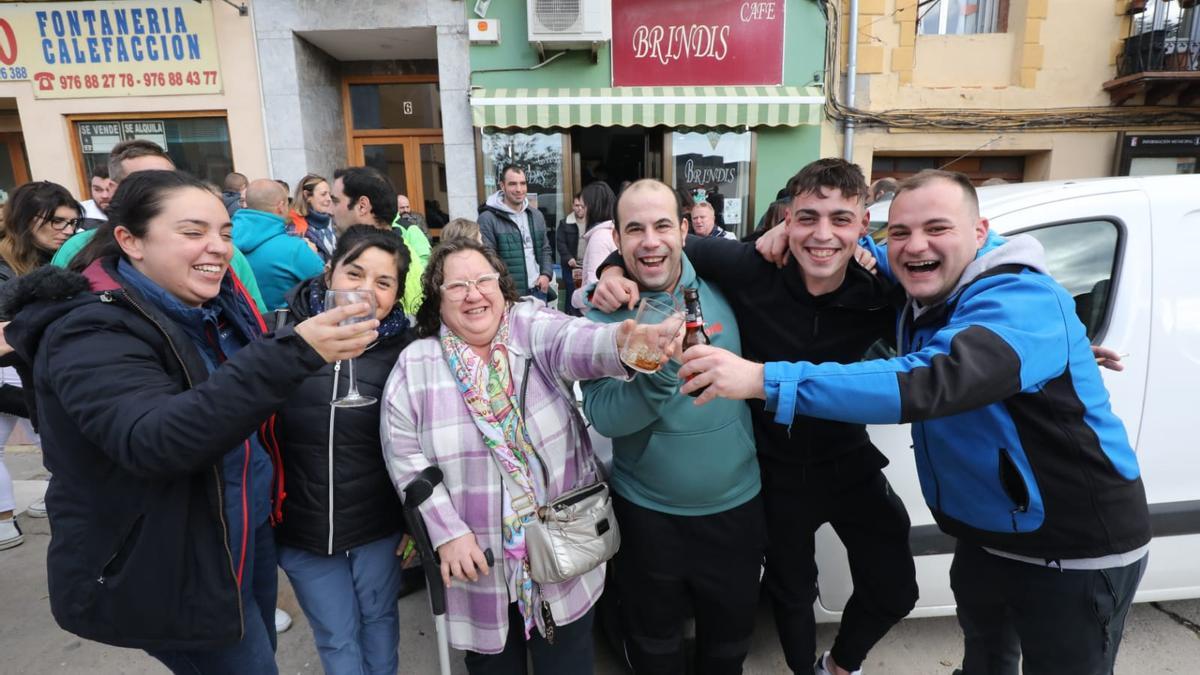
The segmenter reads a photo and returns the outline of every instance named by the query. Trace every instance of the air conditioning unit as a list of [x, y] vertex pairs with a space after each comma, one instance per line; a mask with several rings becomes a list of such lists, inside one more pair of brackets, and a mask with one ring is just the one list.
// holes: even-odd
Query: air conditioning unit
[[611, 40], [611, 0], [527, 0], [528, 40], [542, 49], [594, 49], [601, 43]]

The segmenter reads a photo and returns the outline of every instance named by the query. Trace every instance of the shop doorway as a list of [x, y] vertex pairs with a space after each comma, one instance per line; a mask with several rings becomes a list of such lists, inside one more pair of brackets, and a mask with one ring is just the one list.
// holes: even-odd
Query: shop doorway
[[432, 236], [436, 238], [449, 219], [449, 204], [439, 91], [436, 76], [419, 75], [395, 76], [350, 76], [343, 79], [343, 106], [347, 135], [348, 162], [352, 165], [373, 167], [389, 178], [398, 193], [407, 196], [414, 211], [423, 215]]
[[571, 139], [574, 185], [573, 192], [595, 181], [604, 181], [617, 193], [623, 184], [643, 178], [662, 178], [663, 172], [662, 162], [663, 132], [644, 127], [589, 127], [572, 129]]
[[0, 204], [6, 202], [14, 189], [30, 180], [30, 173], [21, 133], [13, 132], [0, 133], [0, 194]]
[[414, 210], [423, 214], [433, 236], [439, 235], [441, 229], [449, 220], [447, 209], [448, 200], [444, 150], [442, 136], [375, 137], [355, 140], [351, 160], [353, 164], [375, 168], [388, 177], [398, 192], [407, 196]]

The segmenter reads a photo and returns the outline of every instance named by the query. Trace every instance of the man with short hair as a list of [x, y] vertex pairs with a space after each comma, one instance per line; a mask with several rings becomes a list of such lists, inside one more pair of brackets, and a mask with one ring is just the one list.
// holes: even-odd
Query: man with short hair
[[[622, 546], [613, 563], [627, 636], [627, 652], [636, 673], [682, 673], [684, 668], [683, 627], [688, 615], [696, 618], [697, 673], [739, 673], [749, 647], [758, 595], [760, 567], [766, 540], [758, 472], [748, 407], [736, 401], [703, 411], [679, 391], [678, 363], [671, 360], [654, 373], [623, 381], [611, 379], [584, 382], [584, 411], [598, 433], [613, 438], [613, 467], [611, 476], [616, 514], [622, 530]], [[697, 290], [712, 343], [739, 353], [741, 337], [729, 306], [717, 290], [697, 277], [683, 252], [686, 229], [673, 189], [658, 181], [645, 178], [630, 185], [618, 198], [614, 241], [642, 295], [682, 307], [684, 289]], [[588, 318], [600, 322], [617, 322], [634, 317], [632, 308], [611, 313], [589, 312]]]
[[431, 237], [428, 225], [425, 218], [422, 214], [412, 210], [411, 203], [408, 197], [403, 194], [397, 194], [397, 217], [393, 224], [395, 227], [398, 224], [405, 226], [406, 228], [415, 226], [425, 238], [427, 245], [430, 241]]
[[558, 296], [549, 288], [553, 275], [550, 247], [548, 242], [544, 217], [539, 210], [529, 205], [527, 198], [527, 184], [525, 170], [518, 166], [509, 163], [500, 172], [501, 188], [488, 198], [479, 213], [479, 222], [484, 245], [494, 250], [505, 263], [520, 295], [531, 295], [543, 301], [550, 301]]
[[79, 230], [94, 229], [107, 220], [106, 211], [116, 188], [116, 183], [109, 178], [109, 169], [107, 163], [100, 163], [93, 166], [89, 187], [91, 199], [80, 202], [84, 209], [83, 216]]
[[1075, 314], [1072, 297], [1046, 273], [1040, 244], [1025, 234], [1006, 240], [990, 232], [969, 179], [960, 173], [928, 170], [902, 182], [889, 210], [887, 255], [878, 262], [881, 273], [894, 275], [909, 296], [900, 318], [900, 357], [851, 364], [751, 362], [719, 349], [696, 347], [684, 354], [685, 392], [709, 386], [697, 401], [702, 404], [713, 398], [763, 398], [779, 424], [791, 425], [799, 414], [858, 423], [911, 423], [917, 469], [925, 499], [940, 528], [958, 539], [949, 575], [965, 640], [963, 672], [1007, 675], [1068, 672], [1091, 675], [1111, 674], [1130, 604], [1145, 568], [1151, 534], [1144, 485], [1124, 427], [1112, 410], [1083, 325]]
[[241, 208], [246, 208], [246, 192], [249, 181], [245, 175], [237, 172], [232, 172], [226, 175], [223, 183], [221, 197], [231, 218]]
[[[151, 141], [139, 139], [120, 142], [112, 148], [108, 160], [109, 176], [117, 187], [131, 173], [147, 170], [176, 170], [174, 163], [163, 149]], [[263, 313], [267, 311], [251, 268], [243, 254], [234, 246], [230, 266], [233, 273], [254, 299], [257, 309]], [[75, 256], [95, 235], [95, 229], [78, 232], [65, 242], [50, 260], [53, 265], [66, 268]]]
[[[380, 229], [391, 231], [397, 218], [397, 207], [398, 201], [395, 189], [386, 176], [372, 167], [349, 167], [335, 170], [331, 191], [333, 227], [339, 236], [353, 225], [370, 225]], [[425, 268], [428, 254], [422, 257], [421, 252], [400, 232], [410, 255], [410, 265], [404, 281], [404, 290], [402, 302], [406, 314], [414, 316], [422, 301], [421, 276]]]
[[238, 210], [232, 218], [232, 235], [234, 245], [244, 253], [252, 268], [269, 312], [287, 306], [286, 293], [302, 281], [322, 273], [324, 265], [319, 255], [312, 250], [303, 238], [287, 235], [286, 218], [288, 213], [287, 192], [278, 182], [268, 179], [258, 179], [249, 183], [246, 192], [246, 207]]
[[399, 194], [397, 198], [397, 215], [392, 224], [393, 229], [402, 235], [413, 259], [420, 261], [423, 267], [427, 266], [431, 251], [431, 244], [427, 227], [421, 215], [412, 211], [410, 203], [406, 195]]
[[897, 191], [898, 185], [897, 180], [890, 178], [880, 178], [871, 184], [870, 200], [869, 198], [868, 205], [887, 200], [892, 199]]
[[[778, 636], [792, 672], [821, 675], [857, 672], [872, 647], [913, 608], [918, 596], [914, 564], [908, 541], [910, 521], [903, 504], [881, 471], [888, 461], [871, 442], [864, 426], [799, 416], [790, 427], [780, 426], [759, 400], [749, 401], [760, 465], [768, 539], [764, 586], [771, 600]], [[688, 258], [700, 276], [724, 293], [742, 331], [743, 356], [756, 362], [802, 358], [813, 361], [858, 362], [875, 341], [894, 338], [894, 310], [890, 302], [892, 287], [853, 261], [857, 241], [865, 230], [867, 185], [859, 166], [833, 158], [810, 162], [789, 181], [787, 236], [791, 258], [782, 269], [760, 257], [753, 244], [694, 236], [687, 239]], [[813, 604], [816, 598], [815, 531], [828, 522], [846, 547], [854, 589], [845, 606], [833, 647], [818, 658]], [[608, 308], [627, 301], [633, 293], [630, 282], [613, 278], [619, 269], [604, 269], [592, 300], [597, 307]]]
[[705, 200], [694, 204], [691, 211], [691, 224], [693, 233], [697, 236], [703, 238], [722, 238], [736, 241], [738, 237], [733, 233], [725, 230], [717, 225], [715, 211], [712, 205]]

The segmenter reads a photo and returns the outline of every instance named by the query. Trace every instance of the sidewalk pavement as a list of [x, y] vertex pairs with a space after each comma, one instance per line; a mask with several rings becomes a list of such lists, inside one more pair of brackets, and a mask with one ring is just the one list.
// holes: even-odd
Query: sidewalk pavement
[[[19, 522], [26, 535], [25, 544], [0, 553], [0, 669], [0, 675], [32, 675], [46, 673], [69, 675], [162, 675], [168, 672], [162, 665], [139, 651], [112, 647], [81, 639], [58, 628], [50, 614], [46, 581], [45, 556], [49, 541], [49, 520], [28, 518], [22, 511], [45, 492], [48, 476], [41, 464], [41, 454], [35, 446], [8, 446], [4, 459], [14, 479]], [[1131, 612], [1116, 669], [1118, 675], [1147, 675], [1165, 673], [1191, 675], [1200, 672], [1200, 600], [1135, 605]], [[863, 669], [869, 675], [947, 675], [961, 662], [961, 633], [953, 617], [906, 620], [892, 630], [871, 653]], [[401, 631], [400, 652], [402, 675], [431, 675], [437, 673], [436, 639], [424, 592], [400, 600]], [[285, 576], [280, 572], [279, 606], [291, 614], [295, 625], [279, 637], [277, 659], [281, 675], [313, 675], [323, 672], [308, 627]], [[745, 675], [775, 675], [789, 672], [777, 642], [770, 611], [764, 601], [759, 608], [758, 622]], [[596, 640], [596, 675], [617, 675], [624, 672], [601, 639]], [[819, 625], [817, 641], [820, 649], [828, 649], [836, 633], [836, 624]], [[466, 675], [460, 652], [451, 654], [454, 675]]]

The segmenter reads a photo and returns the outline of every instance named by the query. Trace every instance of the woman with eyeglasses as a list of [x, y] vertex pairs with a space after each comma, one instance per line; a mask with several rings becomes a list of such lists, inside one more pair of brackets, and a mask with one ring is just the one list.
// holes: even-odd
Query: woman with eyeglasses
[[[13, 192], [5, 210], [5, 216], [0, 234], [0, 292], [12, 280], [48, 263], [53, 255], [76, 230], [80, 223], [83, 208], [64, 187], [50, 182], [41, 181], [23, 184]], [[14, 517], [15, 504], [11, 477], [3, 462], [4, 446], [17, 425], [36, 425], [36, 416], [31, 413], [33, 402], [32, 391], [26, 392], [21, 382], [29, 380], [28, 371], [2, 338], [2, 332], [12, 317], [0, 315], [0, 435], [0, 550], [18, 546], [24, 540]]]
[[[572, 385], [575, 380], [630, 376], [617, 355], [634, 322], [602, 325], [547, 309], [532, 301], [519, 302], [517, 286], [496, 253], [469, 238], [445, 240], [433, 250], [423, 281], [424, 302], [416, 315], [419, 339], [401, 352], [384, 389], [380, 428], [384, 456], [395, 487], [401, 491], [430, 464], [440, 466], [445, 479], [419, 508], [439, 557], [446, 594], [450, 645], [465, 652], [469, 673], [525, 673], [527, 651], [532, 655], [534, 672], [585, 675], [593, 671], [592, 610], [604, 586], [604, 565], [561, 583], [538, 584], [532, 580], [524, 538], [524, 519], [511, 504], [530, 498], [540, 505], [598, 479], [587, 431], [576, 408]], [[483, 550], [494, 551], [494, 568], [489, 569]], [[521, 494], [510, 494], [506, 484], [521, 486]], [[501, 465], [514, 480], [501, 479]]]

